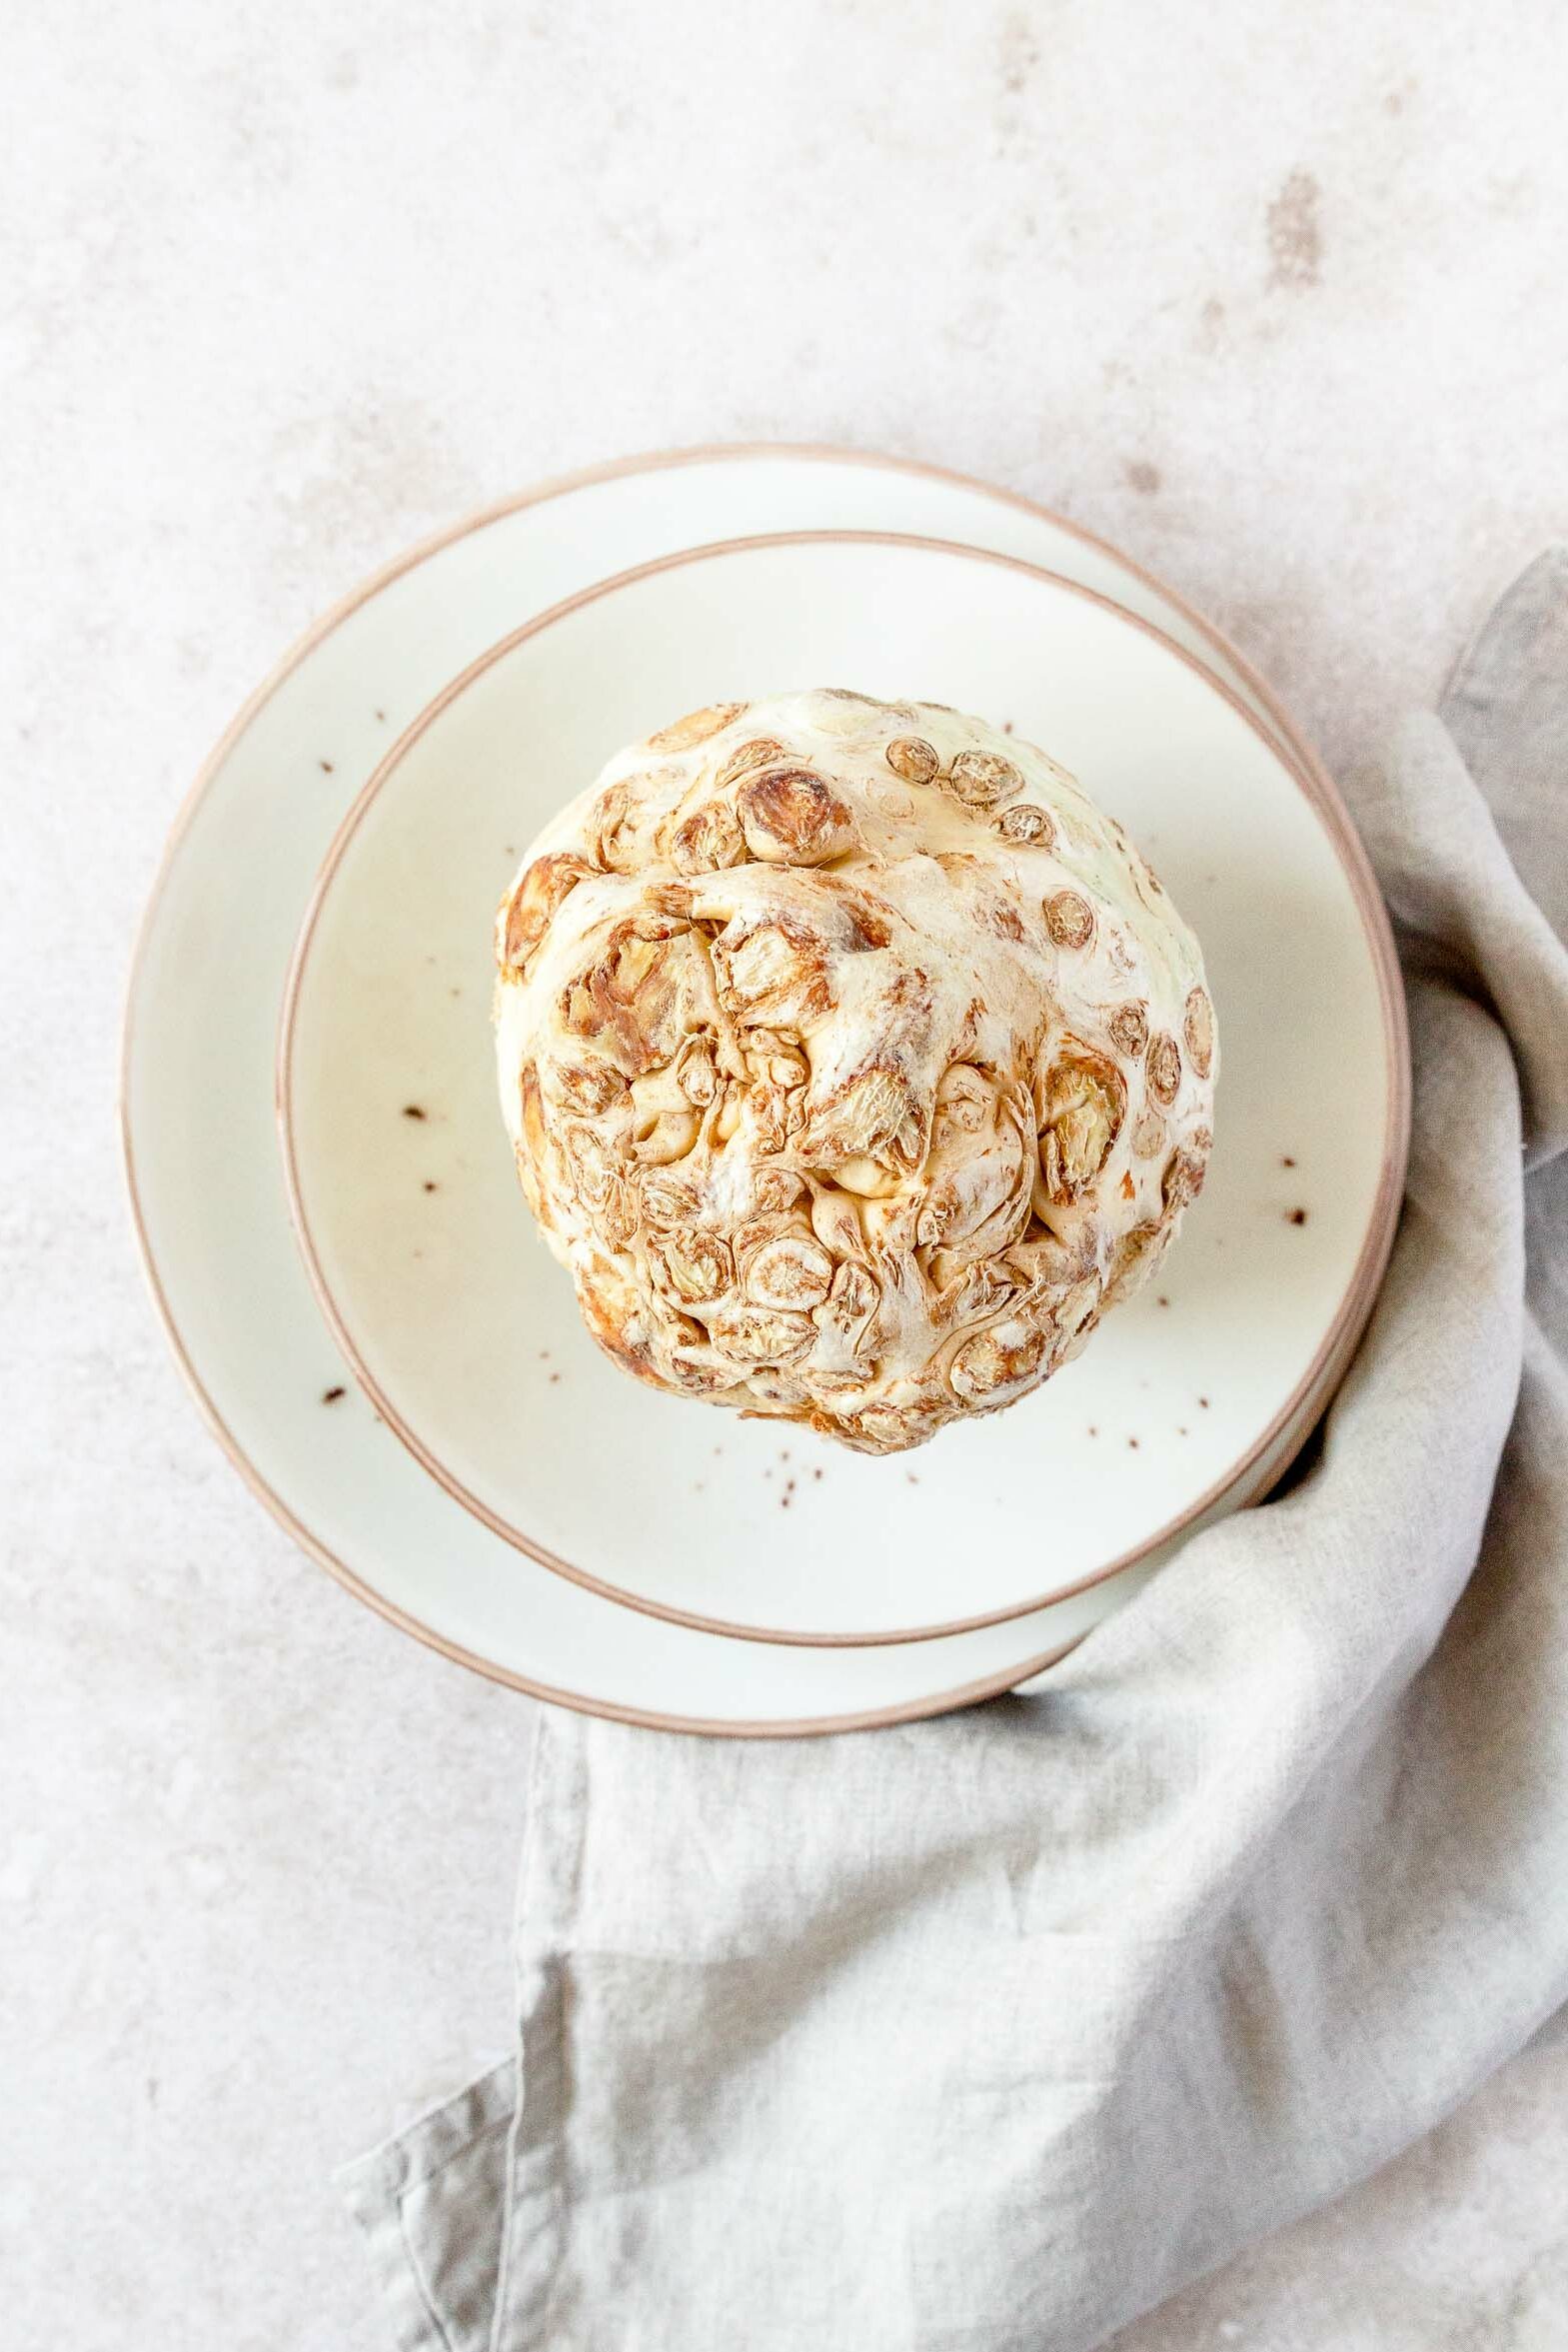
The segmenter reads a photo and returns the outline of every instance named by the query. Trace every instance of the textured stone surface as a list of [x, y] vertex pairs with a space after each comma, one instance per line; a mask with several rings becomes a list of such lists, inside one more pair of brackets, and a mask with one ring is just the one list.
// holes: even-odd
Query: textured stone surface
[[[0, 706], [8, 753], [0, 1260], [6, 1309], [0, 1810], [0, 2249], [9, 2342], [359, 2352], [386, 2340], [327, 2168], [504, 2040], [509, 1902], [527, 1707], [419, 1650], [342, 1596], [251, 1503], [191, 1412], [140, 1294], [118, 1192], [110, 1092], [128, 935], [183, 784], [242, 696], [316, 610], [413, 537], [532, 477], [635, 447], [739, 436], [844, 440], [933, 458], [1019, 486], [1125, 543], [1221, 619], [1342, 762], [1392, 704], [1431, 700], [1464, 634], [1568, 509], [1560, 230], [1568, 173], [1559, 109], [1568, 37], [1539, 0], [1416, 12], [1399, 0], [1326, 0], [1312, 11], [979, 5], [803, 0], [795, 9], [419, 7], [397, 0], [241, 13], [166, 0], [123, 12], [71, 0], [10, 18], [0, 41], [0, 363], [6, 415]], [[1258, 2251], [1122, 2337], [1119, 2351], [1541, 2352], [1568, 2337], [1568, 2266], [1560, 2208], [1568, 2061], [1560, 2041], [1527, 2054], [1433, 2140], [1336, 2209]]]

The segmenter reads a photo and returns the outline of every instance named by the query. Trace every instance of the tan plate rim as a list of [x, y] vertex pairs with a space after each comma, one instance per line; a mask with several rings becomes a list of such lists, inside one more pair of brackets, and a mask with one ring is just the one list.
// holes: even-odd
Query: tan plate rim
[[[844, 1648], [887, 1646], [979, 1631], [1072, 1598], [1163, 1548], [1234, 1492], [1299, 1420], [1290, 1449], [1272, 1465], [1270, 1483], [1289, 1465], [1327, 1397], [1318, 1394], [1327, 1368], [1339, 1359], [1347, 1332], [1352, 1348], [1371, 1310], [1393, 1229], [1404, 1170], [1397, 1157], [1403, 995], [1378, 952], [1394, 955], [1381, 896], [1337, 792], [1330, 811], [1305, 764], [1277, 742], [1244, 702], [1164, 632], [1102, 594], [1020, 558], [915, 534], [826, 530], [759, 534], [708, 544], [651, 560], [592, 584], [533, 617], [486, 650], [424, 707], [385, 755], [352, 803], [327, 850], [302, 921], [282, 1000], [276, 1071], [277, 1116], [290, 1211], [303, 1260], [320, 1307], [358, 1382], [390, 1429], [440, 1486], [495, 1534], [541, 1565], [620, 1605], [708, 1634], [797, 1647]], [[441, 717], [499, 663], [564, 619], [637, 583], [697, 564], [760, 550], [844, 544], [930, 551], [1021, 574], [1109, 612], [1165, 649], [1235, 711], [1301, 790], [1320, 821], [1335, 814], [1349, 830], [1349, 844], [1325, 826], [1347, 878], [1377, 975], [1389, 1085], [1381, 1164], [1365, 1234], [1347, 1285], [1311, 1359], [1286, 1399], [1242, 1454], [1186, 1507], [1135, 1544], [1069, 1584], [990, 1611], [937, 1623], [864, 1632], [816, 1632], [739, 1623], [638, 1594], [556, 1553], [476, 1494], [418, 1431], [366, 1358], [322, 1264], [300, 1180], [293, 1111], [293, 1077], [300, 999], [321, 916], [358, 829], [418, 742]]]

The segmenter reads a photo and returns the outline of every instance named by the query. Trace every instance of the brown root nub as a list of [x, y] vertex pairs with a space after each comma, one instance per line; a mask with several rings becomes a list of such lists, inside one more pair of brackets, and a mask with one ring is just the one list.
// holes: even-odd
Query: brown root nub
[[714, 1345], [742, 1363], [783, 1365], [797, 1362], [810, 1351], [817, 1338], [815, 1325], [806, 1314], [755, 1305], [724, 1303], [709, 1318], [709, 1336]]
[[582, 856], [566, 853], [542, 856], [530, 865], [504, 904], [498, 944], [498, 960], [505, 974], [522, 974], [544, 937], [555, 914], [573, 890], [595, 870]]
[[919, 738], [906, 737], [896, 739], [887, 745], [884, 755], [888, 767], [905, 782], [918, 785], [930, 784], [936, 776], [940, 766], [939, 755], [929, 743]]
[[729, 753], [716, 773], [715, 785], [722, 789], [759, 770], [787, 764], [789, 759], [787, 748], [777, 740], [768, 738], [752, 738]]
[[1194, 1152], [1178, 1150], [1167, 1165], [1162, 1179], [1162, 1200], [1165, 1214], [1172, 1217], [1186, 1207], [1202, 1190], [1206, 1170], [1206, 1162]]
[[1072, 1044], [1047, 1071], [1040, 1082], [1038, 1103], [1040, 1168], [1048, 1198], [1057, 1205], [1068, 1205], [1082, 1195], [1099, 1176], [1120, 1129], [1125, 1107], [1125, 1087], [1113, 1064], [1087, 1048]]
[[709, 1302], [724, 1296], [731, 1287], [734, 1272], [729, 1249], [718, 1236], [694, 1227], [680, 1227], [648, 1234], [646, 1243], [650, 1267], [660, 1288], [677, 1300], [690, 1304]]
[[1055, 828], [1048, 811], [1032, 804], [1019, 803], [1001, 813], [994, 821], [994, 830], [1004, 839], [1014, 843], [1048, 847], [1054, 839]]
[[732, 946], [722, 938], [715, 946], [714, 961], [721, 1001], [731, 1014], [755, 1020], [766, 1017], [799, 1023], [822, 1017], [831, 1003], [826, 977], [826, 953], [820, 940], [803, 926], [784, 916], [756, 926]]
[[1102, 1304], [1107, 1307], [1114, 1305], [1142, 1283], [1151, 1267], [1152, 1259], [1162, 1252], [1167, 1228], [1159, 1223], [1146, 1222], [1132, 1228], [1117, 1241], [1110, 1261]]
[[986, 1403], [1001, 1400], [1025, 1387], [1038, 1377], [1049, 1347], [1050, 1332], [1019, 1316], [1011, 1316], [975, 1334], [955, 1352], [947, 1373], [954, 1392], [966, 1403]]
[[841, 1168], [845, 1163], [875, 1162], [890, 1167], [896, 1175], [910, 1175], [923, 1161], [927, 1145], [927, 1128], [904, 1075], [896, 1070], [872, 1066], [849, 1081], [836, 1095], [814, 1108], [793, 1146], [799, 1161], [826, 1169]]
[[1076, 951], [1086, 948], [1093, 939], [1095, 927], [1094, 913], [1088, 902], [1075, 892], [1064, 890], [1053, 895], [1044, 905], [1046, 924], [1053, 942], [1062, 949]]
[[1194, 987], [1186, 1000], [1183, 1032], [1189, 1058], [1199, 1077], [1206, 1079], [1212, 1070], [1214, 1031], [1212, 1005], [1203, 987]]
[[987, 810], [1020, 789], [1023, 781], [1020, 773], [1012, 763], [999, 755], [970, 750], [955, 755], [943, 781], [950, 792], [967, 808]]
[[853, 826], [848, 808], [823, 780], [803, 768], [769, 771], [744, 784], [738, 798], [738, 812], [749, 850], [762, 862], [778, 865], [816, 865], [842, 855], [853, 845]]
[[833, 1275], [832, 1262], [824, 1249], [809, 1235], [784, 1234], [765, 1242], [748, 1260], [745, 1272], [746, 1297], [762, 1306], [803, 1310], [822, 1304], [827, 1298]]
[[717, 799], [687, 817], [671, 836], [669, 852], [671, 862], [682, 875], [693, 876], [732, 868], [746, 862], [747, 848], [740, 822], [728, 803]]
[[636, 871], [639, 863], [635, 843], [640, 805], [629, 783], [621, 780], [605, 788], [594, 805], [588, 821], [589, 844], [597, 864], [606, 871], [627, 874]]
[[1167, 1033], [1158, 1033], [1152, 1038], [1147, 1051], [1147, 1079], [1149, 1090], [1156, 1100], [1167, 1108], [1173, 1104], [1179, 1089], [1181, 1077], [1180, 1051], [1175, 1039]]
[[538, 1069], [534, 1062], [524, 1064], [520, 1077], [521, 1131], [524, 1145], [536, 1171], [543, 1171], [547, 1164], [548, 1132]]
[[627, 1084], [621, 1073], [608, 1064], [586, 1065], [559, 1064], [552, 1071], [553, 1085], [570, 1109], [592, 1115], [602, 1115], [627, 1092]]
[[668, 1227], [695, 1221], [700, 1213], [700, 1198], [696, 1187], [687, 1180], [660, 1171], [648, 1171], [641, 1176], [639, 1194], [644, 1218], [651, 1227]]
[[675, 752], [695, 747], [719, 733], [743, 714], [748, 705], [738, 702], [706, 707], [692, 712], [650, 736], [647, 741], [650, 748], [662, 752]]
[[1149, 1036], [1149, 1026], [1146, 1008], [1140, 1001], [1117, 1006], [1108, 1023], [1110, 1037], [1119, 1051], [1134, 1060], [1140, 1058], [1146, 1050]]

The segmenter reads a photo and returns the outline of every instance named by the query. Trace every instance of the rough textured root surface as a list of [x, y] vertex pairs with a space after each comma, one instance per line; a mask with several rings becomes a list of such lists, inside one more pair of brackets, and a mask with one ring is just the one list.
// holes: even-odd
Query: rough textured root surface
[[1083, 1346], [1101, 1311], [1145, 1280], [1204, 1179], [1219, 1055], [1198, 945], [1136, 849], [1065, 771], [1034, 747], [950, 710], [826, 690], [693, 712], [618, 756], [532, 847], [498, 915], [496, 1024], [503, 1108], [529, 1206], [576, 1283], [587, 1326], [618, 1363], [653, 1385], [808, 1425], [869, 1453], [920, 1443], [945, 1422], [1011, 1403]]

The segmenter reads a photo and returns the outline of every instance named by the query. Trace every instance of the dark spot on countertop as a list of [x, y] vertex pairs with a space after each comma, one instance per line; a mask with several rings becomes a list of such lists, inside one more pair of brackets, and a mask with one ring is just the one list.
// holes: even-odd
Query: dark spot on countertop
[[325, 1404], [332, 1404], [342, 1399], [346, 1393], [346, 1387], [340, 1383], [327, 1387], [323, 1392], [321, 1401]]
[[404, 1106], [402, 1115], [407, 1119], [417, 1121], [425, 1121], [428, 1115], [424, 1108], [416, 1104], [409, 1104]]
[[1138, 459], [1128, 461], [1124, 470], [1127, 484], [1136, 493], [1142, 496], [1152, 496], [1158, 493], [1162, 485], [1162, 477], [1158, 469], [1146, 460]]
[[1204, 301], [1199, 312], [1194, 341], [1199, 352], [1206, 356], [1211, 356], [1218, 352], [1224, 337], [1226, 311], [1224, 303], [1216, 296], [1210, 296]]
[[998, 34], [997, 53], [1003, 90], [1010, 95], [1018, 95], [1025, 89], [1033, 71], [1040, 61], [1040, 51], [1035, 32], [1025, 11], [1015, 8], [1003, 21]]
[[1293, 1225], [1299, 1226], [1305, 1224], [1308, 1218], [1308, 1211], [1303, 1207], [1299, 1206], [1290, 1210], [1287, 1215], [1287, 1221]]
[[1299, 169], [1288, 175], [1267, 208], [1265, 235], [1269, 288], [1300, 292], [1315, 288], [1321, 281], [1323, 238], [1319, 215], [1321, 192], [1314, 175]]

